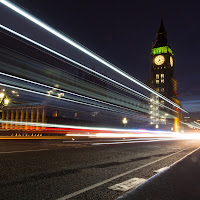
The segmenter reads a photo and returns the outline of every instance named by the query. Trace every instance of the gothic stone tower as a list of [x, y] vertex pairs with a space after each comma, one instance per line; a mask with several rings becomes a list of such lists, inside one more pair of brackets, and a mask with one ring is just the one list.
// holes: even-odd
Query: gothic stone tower
[[[163, 20], [161, 20], [161, 24], [159, 29], [156, 35], [156, 41], [153, 47], [152, 46], [151, 57], [151, 72], [152, 76], [151, 79], [151, 87], [158, 92], [165, 96], [179, 105], [180, 105], [180, 101], [176, 98], [178, 97], [177, 90], [177, 83], [175, 79], [174, 78], [174, 55], [168, 43], [167, 36], [163, 23]], [[160, 119], [157, 118], [152, 124], [158, 124], [160, 120]], [[177, 132], [179, 125], [176, 121], [175, 129]], [[164, 101], [159, 101], [164, 104]], [[153, 117], [151, 116], [151, 118], [155, 118]], [[181, 116], [177, 116], [178, 118]]]

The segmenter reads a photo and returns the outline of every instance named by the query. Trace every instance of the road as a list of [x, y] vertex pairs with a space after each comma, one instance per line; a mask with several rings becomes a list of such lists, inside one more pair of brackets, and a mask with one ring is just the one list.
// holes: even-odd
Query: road
[[134, 187], [135, 182], [141, 183], [155, 175], [155, 171], [168, 166], [180, 159], [200, 146], [200, 141], [192, 140], [179, 140], [151, 138], [148, 139], [136, 138], [130, 139], [86, 139], [77, 141], [67, 140], [61, 140], [57, 141], [53, 140], [0, 140], [0, 199], [14, 199], [21, 200], [26, 199], [30, 200], [53, 199], [51, 200], [74, 199], [105, 199], [112, 200], [122, 195], [128, 190]]

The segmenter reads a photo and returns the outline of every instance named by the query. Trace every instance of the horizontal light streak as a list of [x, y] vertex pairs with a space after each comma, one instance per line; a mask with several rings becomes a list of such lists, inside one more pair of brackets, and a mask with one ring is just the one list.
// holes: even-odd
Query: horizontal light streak
[[[141, 129], [129, 129], [111, 128], [93, 127], [80, 126], [68, 125], [56, 124], [52, 124], [46, 123], [48, 124], [43, 123], [27, 122], [14, 121], [4, 120], [0, 120], [3, 123], [22, 125], [34, 126], [50, 128], [55, 128], [70, 129], [77, 131], [75, 130], [82, 131], [113, 131], [125, 133], [150, 133], [152, 137], [153, 136], [154, 137], [158, 135], [163, 134], [163, 138], [164, 136], [164, 135], [168, 137], [168, 135], [173, 135], [173, 132], [163, 131], [156, 131]], [[99, 137], [100, 135], [105, 133], [99, 133]], [[150, 136], [149, 134], [146, 136]], [[127, 134], [127, 135], [131, 136], [128, 134]], [[139, 137], [140, 134], [138, 134]], [[86, 135], [88, 135], [87, 133]], [[123, 135], [124, 137], [124, 134]]]
[[[52, 124], [46, 123], [48, 124], [42, 123], [28, 122], [12, 121], [4, 120], [0, 120], [0, 122], [10, 124], [15, 124], [24, 126], [25, 125], [34, 127], [39, 127], [48, 128], [43, 130], [46, 131], [58, 130], [59, 132], [61, 128], [64, 131], [71, 131], [72, 132], [67, 134], [65, 135], [68, 136], [80, 137], [101, 138], [132, 138], [130, 137], [139, 138], [146, 138], [154, 140], [155, 139], [159, 138], [159, 140], [163, 140], [171, 138], [172, 139], [200, 139], [200, 132], [196, 133], [192, 132], [185, 133], [175, 132], [156, 130], [158, 131], [151, 130], [139, 129], [124, 129], [116, 128], [96, 127], [76, 126], [72, 125]], [[76, 134], [79, 130], [80, 134]], [[77, 131], [74, 133], [73, 134], [72, 131]], [[86, 133], [81, 133], [82, 132], [88, 132]], [[98, 132], [100, 131], [105, 131], [103, 132]]]
[[[121, 106], [114, 104], [99, 100], [89, 97], [82, 95], [80, 95], [76, 93], [71, 92], [61, 89], [44, 84], [43, 84], [33, 81], [19, 77], [8, 74], [1, 72], [0, 71], [0, 75], [6, 76], [11, 78], [26, 82], [40, 86], [45, 87], [50, 89], [54, 89], [59, 91], [62, 92], [72, 95], [83, 98], [100, 103], [115, 107], [122, 109], [126, 109], [125, 110], [133, 112], [134, 109], [129, 108]], [[149, 111], [147, 108], [146, 112], [142, 111], [138, 108], [139, 109], [136, 109], [137, 111], [140, 110], [141, 112], [148, 113]], [[161, 116], [161, 115], [162, 114], [158, 115]], [[48, 96], [50, 96], [49, 94]]]
[[193, 123], [186, 123], [181, 121], [180, 123], [181, 123], [190, 127], [191, 128], [195, 128], [200, 130], [200, 126]]
[[[156, 138], [144, 138], [130, 139], [126, 138], [128, 139], [121, 138], [123, 139], [107, 139], [106, 141], [112, 142], [125, 141], [134, 141], [145, 140], [158, 139]], [[65, 140], [67, 141], [63, 141], [63, 143], [92, 143], [101, 141], [105, 141], [103, 140], [75, 140], [69, 141]], [[66, 136], [78, 136], [78, 134], [66, 134]], [[87, 136], [88, 138], [88, 135], [86, 134], [82, 134], [80, 135]], [[99, 138], [101, 137], [98, 137], [96, 134], [96, 138]], [[92, 138], [92, 135], [91, 137], [89, 136], [89, 138]]]
[[200, 128], [200, 124], [195, 121], [193, 122], [198, 125], [199, 125]]
[[[131, 111], [133, 111], [133, 109], [128, 108], [124, 107], [114, 104], [103, 101], [89, 97], [75, 93], [71, 92], [61, 89], [47, 85], [43, 84], [37, 82], [22, 78], [8, 74], [1, 72], [0, 71], [0, 75], [6, 76], [12, 78], [22, 81], [26, 82], [40, 86], [45, 87], [50, 89], [54, 89], [58, 91], [66, 93], [72, 95], [83, 98], [93, 101], [95, 101], [99, 103], [106, 104], [110, 106], [113, 106], [121, 109], [125, 109]], [[50, 96], [52, 95], [48, 95], [46, 96]], [[148, 110], [147, 111], [148, 113]]]
[[156, 142], [165, 141], [178, 140], [176, 139], [164, 139], [166, 140], [154, 139], [156, 140], [152, 140], [140, 141], [136, 141], [122, 142], [124, 141], [120, 142], [117, 142], [103, 143], [104, 142], [100, 143], [94, 143], [91, 145], [97, 145], [95, 146], [102, 145], [112, 145], [121, 144], [125, 144], [140, 143], [147, 143]]
[[91, 69], [88, 67], [77, 62], [72, 59], [67, 57], [62, 54], [55, 51], [37, 42], [23, 35], [0, 24], [0, 27], [6, 30], [7, 31], [12, 33], [36, 45], [37, 46], [41, 47], [41, 48], [46, 50], [66, 60], [84, 69], [93, 73], [98, 76], [122, 87], [142, 97], [145, 99], [150, 100], [150, 98], [141, 93], [138, 92], [118, 82], [108, 77], [107, 77], [100, 73]]
[[[54, 96], [50, 95], [40, 92], [19, 87], [6, 84], [0, 83], [1, 86], [7, 87], [23, 91], [35, 94], [49, 97], [54, 98], [60, 100], [68, 101], [69, 102], [76, 103], [88, 106], [97, 108], [106, 110], [116, 112], [123, 114], [132, 115], [132, 114], [124, 112], [123, 112], [109, 108], [108, 108], [101, 106], [96, 105], [83, 102], [78, 101], [76, 100], [68, 99], [61, 97]], [[124, 107], [121, 108], [125, 109]], [[126, 110], [128, 110], [127, 108]]]
[[126, 73], [117, 67], [107, 61], [83, 46], [74, 41], [65, 35], [56, 30], [27, 12], [14, 4], [13, 3], [6, 0], [1, 0], [0, 2], [11, 9], [28, 19], [46, 30], [64, 41], [83, 52], [93, 58], [111, 69], [116, 72], [133, 82], [140, 86], [164, 100], [178, 108], [183, 111], [187, 113], [189, 113], [186, 111], [169, 99], [158, 93], [140, 81]]
[[[145, 99], [150, 101], [151, 99], [148, 97], [120, 83], [108, 77], [104, 76], [104, 75], [89, 68], [69, 58], [49, 48], [27, 37], [2, 25], [0, 25], [0, 27], [13, 34], [17, 35], [17, 36], [22, 38], [44, 49], [68, 61], [69, 61], [74, 64], [91, 72], [102, 78], [107, 80], [119, 86], [128, 90]], [[162, 107], [164, 107], [168, 109], [173, 111], [174, 112], [178, 113], [178, 112], [160, 103], [158, 105]], [[155, 100], [154, 102], [156, 103]], [[51, 88], [53, 88], [52, 86]]]

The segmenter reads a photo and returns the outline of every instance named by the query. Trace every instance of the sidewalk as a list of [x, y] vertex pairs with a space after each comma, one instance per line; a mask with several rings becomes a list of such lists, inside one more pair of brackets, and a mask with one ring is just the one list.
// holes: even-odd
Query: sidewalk
[[198, 150], [179, 161], [170, 167], [166, 170], [154, 176], [138, 187], [134, 190], [127, 193], [121, 197], [118, 198], [118, 200], [200, 200], [200, 148]]

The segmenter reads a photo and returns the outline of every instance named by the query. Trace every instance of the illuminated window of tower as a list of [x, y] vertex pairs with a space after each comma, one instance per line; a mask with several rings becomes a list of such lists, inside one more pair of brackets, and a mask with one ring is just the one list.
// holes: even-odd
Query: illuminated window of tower
[[156, 80], [156, 84], [159, 84], [159, 80]]
[[159, 88], [156, 88], [156, 91], [159, 92]]
[[164, 92], [164, 88], [161, 88], [161, 92]]
[[156, 74], [156, 79], [159, 79], [159, 74]]
[[160, 78], [161, 76], [161, 83], [164, 83], [164, 74], [161, 74]]

